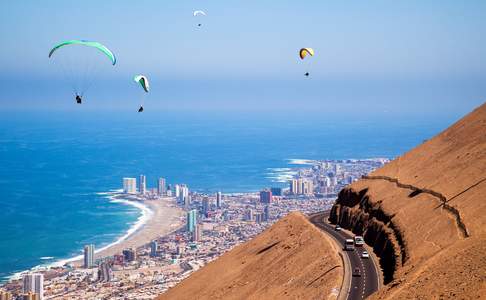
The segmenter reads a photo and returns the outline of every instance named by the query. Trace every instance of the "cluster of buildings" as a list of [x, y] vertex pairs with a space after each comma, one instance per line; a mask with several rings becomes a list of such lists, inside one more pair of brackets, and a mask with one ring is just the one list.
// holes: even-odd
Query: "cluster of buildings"
[[147, 183], [146, 176], [142, 174], [139, 177], [138, 189], [137, 186], [137, 178], [127, 177], [123, 178], [123, 192], [127, 194], [139, 194], [144, 195], [148, 193], [151, 194], [165, 196], [170, 196], [170, 188], [167, 187], [165, 178], [158, 178], [157, 183], [157, 187], [152, 189], [147, 189]]
[[287, 196], [294, 197], [310, 196], [325, 197], [336, 197], [338, 192], [345, 186], [357, 180], [362, 176], [382, 166], [390, 160], [386, 158], [377, 158], [373, 159], [359, 159], [337, 160], [314, 161], [311, 165], [298, 169], [297, 175], [290, 181]]
[[127, 194], [136, 194], [135, 199], [146, 201], [170, 201], [186, 211], [186, 215], [181, 220], [184, 226], [169, 234], [154, 240], [138, 248], [125, 249], [120, 253], [112, 256], [95, 259], [95, 245], [84, 246], [84, 258], [82, 266], [67, 265], [59, 268], [52, 268], [44, 272], [24, 274], [22, 281], [12, 282], [5, 286], [6, 290], [0, 290], [0, 299], [36, 299], [40, 300], [54, 298], [77, 299], [152, 299], [175, 285], [193, 272], [237, 245], [250, 239], [291, 211], [300, 211], [307, 214], [329, 209], [338, 190], [345, 185], [387, 162], [386, 158], [366, 160], [318, 161], [311, 165], [298, 169], [288, 188], [275, 187], [264, 189], [258, 193], [226, 194], [219, 192], [212, 194], [192, 192], [186, 184], [167, 185], [165, 178], [158, 178], [156, 189], [148, 189], [145, 176], [141, 175], [137, 183], [137, 178], [123, 178], [123, 191]]
[[[271, 189], [267, 193], [229, 194], [216, 193], [208, 194], [189, 192], [191, 200], [186, 213], [184, 226], [172, 233], [154, 240], [137, 249], [125, 249], [121, 254], [94, 259], [95, 245], [85, 245], [84, 250], [84, 258], [81, 266], [66, 266], [49, 270], [39, 275], [44, 275], [42, 288], [46, 299], [56, 298], [73, 299], [152, 299], [178, 283], [193, 272], [237, 245], [251, 239], [290, 211], [299, 210], [307, 214], [329, 208], [332, 203], [326, 199], [314, 199], [306, 201], [295, 199], [284, 200], [282, 197], [270, 195]], [[176, 203], [181, 201], [174, 196], [169, 199], [149, 201], [172, 201]], [[185, 208], [187, 203], [179, 203], [181, 208]], [[17, 296], [22, 291], [17, 288]]]

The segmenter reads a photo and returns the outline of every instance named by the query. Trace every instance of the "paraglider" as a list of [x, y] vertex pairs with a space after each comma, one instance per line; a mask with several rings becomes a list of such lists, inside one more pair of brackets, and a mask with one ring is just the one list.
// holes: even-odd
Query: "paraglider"
[[[193, 12], [193, 16], [196, 17], [200, 18], [207, 15], [206, 14], [204, 11], [200, 10], [197, 10]], [[203, 25], [199, 22], [197, 26], [199, 27]]]
[[143, 107], [144, 103], [144, 99], [149, 92], [150, 89], [149, 82], [146, 76], [142, 75], [137, 75], [134, 77], [134, 81], [140, 85], [143, 89], [144, 91], [144, 95], [142, 98], [142, 102], [139, 109], [138, 108], [138, 112], [143, 112], [144, 108]]
[[[98, 66], [108, 62], [113, 66], [116, 64], [116, 58], [113, 52], [101, 43], [95, 41], [79, 40], [66, 40], [55, 45], [49, 52], [48, 57], [60, 65], [66, 79], [67, 78], [74, 92], [76, 103], [81, 104], [83, 95], [86, 91], [94, 82], [93, 72]], [[78, 46], [85, 46], [83, 47], [76, 47]]]
[[[301, 48], [299, 51], [299, 56], [301, 60], [303, 60], [308, 56], [314, 56], [314, 50], [311, 48]], [[305, 72], [307, 73], [303, 74], [307, 77], [310, 75], [309, 72]]]

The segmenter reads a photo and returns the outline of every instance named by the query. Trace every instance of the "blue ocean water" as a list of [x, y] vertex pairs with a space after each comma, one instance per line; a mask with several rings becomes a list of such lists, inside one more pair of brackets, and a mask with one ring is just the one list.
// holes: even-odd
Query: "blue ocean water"
[[121, 235], [136, 221], [140, 212], [134, 208], [110, 202], [96, 193], [121, 188], [122, 177], [146, 174], [149, 186], [155, 186], [157, 177], [166, 177], [169, 183], [187, 183], [193, 190], [233, 192], [255, 191], [263, 187], [277, 185], [267, 178], [269, 168], [288, 167], [288, 159], [339, 159], [348, 158], [395, 157], [434, 135], [452, 123], [454, 117], [431, 118], [350, 116], [346, 114], [329, 116], [315, 114], [303, 116], [256, 114], [205, 114], [149, 112], [143, 114], [78, 112], [71, 111], [62, 113], [33, 112], [27, 113], [0, 113], [0, 279], [45, 262], [41, 257], [52, 257], [56, 260], [71, 257], [80, 253], [82, 246], [87, 243], [95, 243], [98, 248], [112, 242]]

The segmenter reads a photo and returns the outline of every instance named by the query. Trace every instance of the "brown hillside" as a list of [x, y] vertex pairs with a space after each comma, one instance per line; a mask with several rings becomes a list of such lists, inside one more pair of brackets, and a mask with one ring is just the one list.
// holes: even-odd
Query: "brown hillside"
[[326, 236], [316, 228], [300, 213], [291, 213], [255, 238], [235, 248], [196, 272], [157, 299], [165, 299], [335, 299], [341, 284], [343, 273], [342, 262]]
[[406, 298], [475, 298], [486, 293], [486, 110], [486, 104], [483, 105], [440, 134], [359, 181], [352, 184], [341, 192], [332, 210], [330, 220], [365, 236], [366, 242], [374, 247], [375, 253], [379, 256], [387, 285], [372, 297], [389, 299]]

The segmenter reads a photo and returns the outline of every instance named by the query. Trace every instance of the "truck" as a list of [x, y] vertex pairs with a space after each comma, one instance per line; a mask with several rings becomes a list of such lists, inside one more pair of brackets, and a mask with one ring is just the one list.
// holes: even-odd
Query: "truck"
[[354, 248], [354, 243], [353, 239], [347, 239], [345, 240], [344, 249], [346, 251], [354, 251], [355, 247]]

